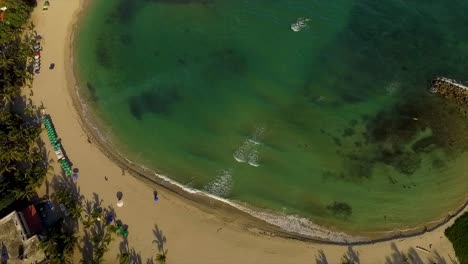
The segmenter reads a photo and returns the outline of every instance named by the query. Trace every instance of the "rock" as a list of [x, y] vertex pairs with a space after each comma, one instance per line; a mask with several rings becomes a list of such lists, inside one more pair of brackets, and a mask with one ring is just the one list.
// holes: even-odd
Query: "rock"
[[454, 100], [458, 103], [468, 105], [468, 87], [458, 83], [455, 81], [450, 79], [438, 77], [431, 81], [431, 92], [439, 94], [445, 98], [449, 98]]

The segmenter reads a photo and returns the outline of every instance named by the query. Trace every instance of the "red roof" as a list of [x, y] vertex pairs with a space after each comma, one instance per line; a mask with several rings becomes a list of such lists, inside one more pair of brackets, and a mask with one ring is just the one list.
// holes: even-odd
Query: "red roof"
[[31, 206], [26, 207], [22, 212], [29, 228], [32, 233], [37, 234], [41, 233], [42, 231], [42, 223], [39, 215], [38, 214], [34, 205], [29, 205]]

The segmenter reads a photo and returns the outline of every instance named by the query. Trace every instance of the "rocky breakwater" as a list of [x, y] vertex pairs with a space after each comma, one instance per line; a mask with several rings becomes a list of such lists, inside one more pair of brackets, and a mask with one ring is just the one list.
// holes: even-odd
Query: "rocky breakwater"
[[454, 80], [446, 78], [439, 77], [431, 80], [431, 92], [439, 94], [446, 98], [450, 98], [462, 104], [468, 105], [468, 87], [464, 85], [459, 83]]

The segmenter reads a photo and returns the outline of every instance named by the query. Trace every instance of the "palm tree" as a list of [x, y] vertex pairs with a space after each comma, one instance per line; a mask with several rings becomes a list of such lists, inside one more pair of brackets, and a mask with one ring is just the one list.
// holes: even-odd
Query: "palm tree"
[[156, 255], [156, 262], [160, 264], [165, 264], [167, 260], [167, 255], [168, 251], [167, 249], [162, 251]]
[[67, 232], [63, 227], [63, 222], [60, 222], [54, 226], [50, 229], [46, 240], [40, 243], [40, 245], [43, 250], [48, 258], [49, 263], [54, 264], [59, 264], [63, 263], [68, 264], [74, 263], [72, 259], [74, 249], [78, 241], [77, 235], [73, 232]]
[[122, 252], [117, 255], [117, 259], [119, 262], [119, 264], [126, 264], [130, 263], [131, 258], [131, 254], [128, 252]]

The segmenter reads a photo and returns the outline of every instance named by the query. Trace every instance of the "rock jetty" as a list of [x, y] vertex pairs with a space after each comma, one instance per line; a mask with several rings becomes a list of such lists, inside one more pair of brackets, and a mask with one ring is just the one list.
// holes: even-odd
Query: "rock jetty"
[[463, 104], [468, 105], [468, 87], [455, 81], [451, 79], [441, 77], [437, 77], [431, 81], [431, 92], [439, 94], [444, 97], [453, 99], [459, 103]]

